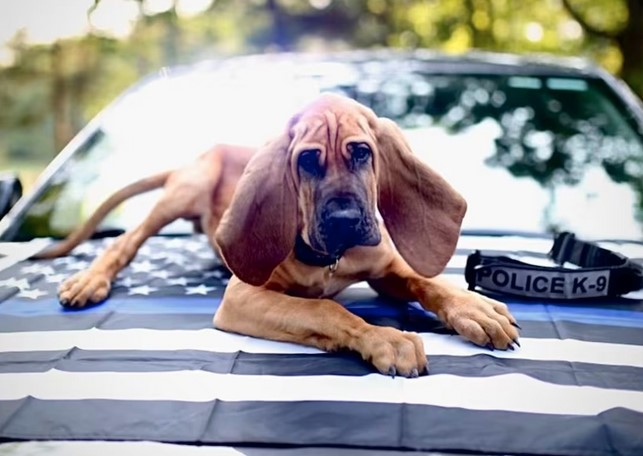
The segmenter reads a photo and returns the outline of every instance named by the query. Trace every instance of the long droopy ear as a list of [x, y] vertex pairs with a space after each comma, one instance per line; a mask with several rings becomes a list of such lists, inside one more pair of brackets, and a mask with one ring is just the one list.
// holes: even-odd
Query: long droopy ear
[[387, 228], [398, 251], [415, 271], [426, 277], [432, 277], [442, 272], [455, 250], [463, 217], [466, 211], [466, 201], [442, 177], [415, 157], [398, 126], [388, 119], [381, 118], [376, 121], [375, 133], [378, 140], [381, 161], [378, 168], [379, 208]]
[[230, 270], [242, 281], [257, 286], [264, 284], [269, 278], [275, 267], [285, 259], [294, 246], [298, 221], [295, 188], [289, 169], [288, 160], [289, 134], [284, 135], [259, 149], [250, 161], [237, 185], [233, 199], [222, 219], [215, 235], [216, 241], [222, 257]]

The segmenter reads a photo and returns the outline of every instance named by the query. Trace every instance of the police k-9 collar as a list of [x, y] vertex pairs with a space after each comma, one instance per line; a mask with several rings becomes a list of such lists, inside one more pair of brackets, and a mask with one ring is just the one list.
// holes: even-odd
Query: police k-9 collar
[[[559, 267], [547, 267], [530, 264], [505, 256], [485, 255], [478, 250], [468, 256], [465, 272], [465, 277], [470, 290], [479, 289], [525, 297], [571, 300], [623, 295], [643, 288], [643, 266], [620, 254], [599, 246], [594, 243], [578, 240], [573, 233], [563, 232], [555, 237], [553, 246], [548, 255]], [[562, 267], [567, 262], [579, 267], [575, 268]]]

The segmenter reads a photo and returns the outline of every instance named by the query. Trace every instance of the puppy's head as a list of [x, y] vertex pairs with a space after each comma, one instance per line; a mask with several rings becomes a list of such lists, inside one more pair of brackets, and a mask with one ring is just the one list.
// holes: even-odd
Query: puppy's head
[[276, 266], [284, 260], [293, 248], [298, 234], [314, 251], [337, 258], [352, 247], [360, 245], [377, 245], [381, 238], [376, 216], [378, 208], [398, 250], [414, 269], [427, 277], [440, 273], [453, 252], [466, 206], [463, 199], [437, 174], [414, 157], [397, 126], [392, 122], [378, 117], [368, 108], [350, 99], [336, 95], [324, 94], [292, 118], [284, 134], [262, 148], [253, 156], [238, 184], [232, 203], [224, 215], [216, 235], [216, 240], [222, 256], [232, 272], [245, 282], [255, 285], [265, 284]]
[[304, 241], [315, 251], [338, 259], [347, 249], [360, 245], [377, 245], [381, 239], [376, 216], [377, 206], [376, 141], [369, 123], [369, 112], [353, 100], [330, 94], [323, 96], [292, 120], [289, 134], [291, 138], [289, 153], [291, 158], [289, 171], [297, 192], [297, 205], [299, 221], [299, 233]]

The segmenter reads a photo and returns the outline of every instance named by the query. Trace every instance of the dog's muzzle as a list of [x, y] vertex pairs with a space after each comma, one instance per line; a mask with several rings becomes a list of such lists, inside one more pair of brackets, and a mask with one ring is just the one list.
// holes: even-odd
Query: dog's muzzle
[[317, 226], [317, 236], [311, 236], [311, 239], [316, 239], [320, 245], [316, 247], [331, 255], [341, 256], [345, 250], [358, 245], [376, 245], [380, 242], [381, 237], [373, 216], [366, 209], [359, 199], [353, 196], [341, 196], [331, 198], [323, 205]]

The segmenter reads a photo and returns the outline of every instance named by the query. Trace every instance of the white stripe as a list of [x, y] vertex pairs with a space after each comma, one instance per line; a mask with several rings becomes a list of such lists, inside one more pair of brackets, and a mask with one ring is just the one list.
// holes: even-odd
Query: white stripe
[[28, 442], [15, 442], [0, 444], [0, 454], [15, 456], [32, 456], [37, 455], [58, 456], [84, 456], [88, 455], [97, 456], [112, 456], [116, 454], [134, 454], [138, 456], [243, 456], [243, 453], [231, 447], [215, 446], [217, 447], [170, 444], [146, 441], [134, 442], [80, 441], [32, 441]]
[[468, 255], [454, 255], [448, 262], [447, 266], [445, 266], [449, 268], [453, 268], [464, 269], [465, 268]]
[[[643, 367], [643, 346], [583, 341], [572, 339], [554, 339], [520, 338], [521, 347], [513, 351], [504, 351], [496, 350], [492, 352], [485, 348], [478, 347], [466, 341], [459, 336], [451, 336], [445, 342], [443, 338], [437, 341], [441, 346], [439, 351], [433, 354], [456, 356], [470, 356], [478, 354], [487, 354], [497, 358], [548, 361], [580, 362], [607, 365], [620, 366]], [[434, 350], [434, 346], [439, 335], [430, 334], [421, 334], [428, 355]]]
[[[19, 352], [61, 350], [68, 350], [74, 347], [87, 350], [198, 350], [227, 353], [239, 352], [274, 354], [318, 354], [323, 352], [317, 349], [294, 344], [272, 341], [228, 333], [214, 329], [190, 330], [162, 330], [142, 329], [104, 330], [94, 329], [79, 331], [53, 331], [0, 333], [0, 352]], [[471, 356], [478, 354], [485, 354], [499, 358], [579, 362], [624, 366], [643, 367], [643, 346], [573, 340], [525, 338], [520, 340], [521, 346], [514, 351], [491, 351], [476, 346], [464, 340], [459, 336], [421, 333], [427, 355]]]
[[553, 239], [531, 238], [527, 238], [516, 236], [503, 236], [499, 237], [485, 236], [461, 236], [458, 241], [457, 247], [461, 249], [482, 250], [501, 250], [509, 252], [524, 251], [529, 251], [541, 253], [547, 253], [551, 248], [553, 243]]
[[333, 376], [286, 377], [266, 375], [241, 375], [219, 374], [202, 371], [189, 371], [142, 373], [82, 373], [51, 370], [43, 373], [0, 374], [0, 400], [15, 400], [29, 396], [46, 400], [71, 400], [92, 399], [208, 402], [217, 399], [227, 401], [334, 401], [420, 404], [480, 410], [495, 410], [555, 414], [594, 415], [616, 407], [623, 407], [643, 413], [643, 392], [549, 384], [520, 374], [515, 374], [478, 378], [467, 378], [450, 375], [430, 375], [414, 379], [392, 378], [376, 373], [365, 377]]
[[198, 350], [228, 353], [240, 351], [251, 353], [288, 354], [297, 353], [323, 353], [316, 349], [288, 343], [277, 342], [229, 333], [214, 329], [190, 330], [161, 330], [143, 329], [105, 330], [94, 328], [87, 330], [0, 333], [0, 352], [19, 352], [57, 350], [68, 350], [74, 347], [87, 350]]

